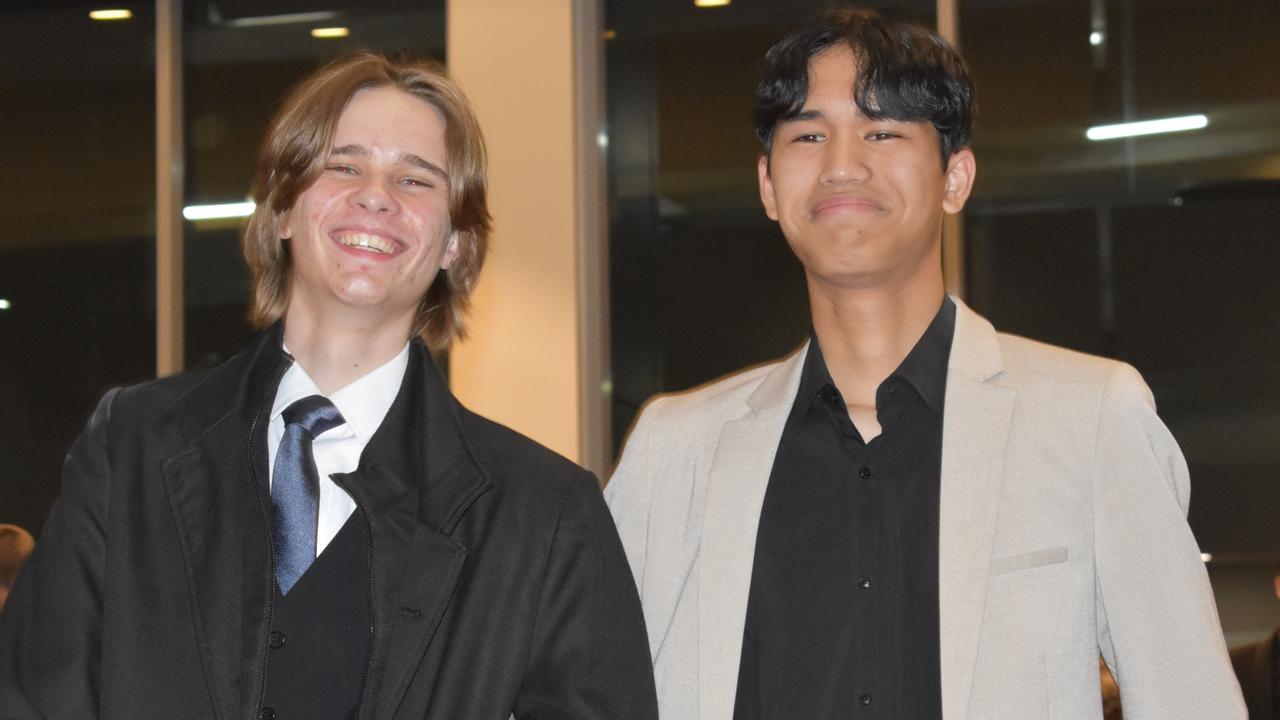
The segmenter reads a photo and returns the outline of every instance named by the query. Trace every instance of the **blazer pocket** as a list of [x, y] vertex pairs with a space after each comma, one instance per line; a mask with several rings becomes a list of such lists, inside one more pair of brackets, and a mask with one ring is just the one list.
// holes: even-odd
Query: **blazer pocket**
[[996, 576], [1008, 573], [1030, 569], [1038, 567], [1066, 562], [1069, 558], [1068, 547], [1060, 546], [1006, 557], [993, 559], [990, 566], [990, 576]]

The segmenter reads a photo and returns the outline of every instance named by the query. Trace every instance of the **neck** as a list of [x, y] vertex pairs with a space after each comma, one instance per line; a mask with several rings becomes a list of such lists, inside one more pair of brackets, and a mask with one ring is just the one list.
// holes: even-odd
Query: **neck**
[[319, 317], [304, 307], [291, 304], [285, 314], [284, 341], [295, 359], [327, 396], [392, 360], [404, 347], [412, 326], [412, 318], [374, 318], [355, 314]]
[[902, 362], [924, 333], [935, 316], [945, 295], [940, 271], [908, 285], [894, 288], [837, 288], [822, 284], [810, 276], [808, 281], [812, 319], [827, 367], [834, 383], [849, 404], [874, 408], [876, 389]]

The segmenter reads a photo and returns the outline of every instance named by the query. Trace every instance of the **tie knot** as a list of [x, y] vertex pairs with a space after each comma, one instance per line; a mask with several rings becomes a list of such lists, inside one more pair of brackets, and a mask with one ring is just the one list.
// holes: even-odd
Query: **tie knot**
[[312, 395], [301, 399], [294, 402], [283, 411], [282, 416], [286, 426], [293, 425], [298, 425], [313, 438], [345, 422], [337, 408], [326, 398], [320, 395]]

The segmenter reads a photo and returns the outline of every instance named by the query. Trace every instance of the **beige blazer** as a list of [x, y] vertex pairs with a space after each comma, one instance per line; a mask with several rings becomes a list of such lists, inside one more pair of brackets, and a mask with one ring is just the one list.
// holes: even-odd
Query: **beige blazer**
[[[1128, 365], [997, 333], [989, 323], [957, 301], [956, 328], [949, 363], [943, 427], [939, 542], [940, 654], [944, 720], [1088, 720], [1101, 717], [1097, 656], [1102, 652], [1120, 685], [1126, 720], [1244, 720], [1246, 712], [1228, 657], [1205, 569], [1185, 518], [1189, 499], [1188, 469], [1175, 441], [1156, 415], [1151, 394], [1136, 371]], [[605, 492], [641, 592], [663, 720], [729, 720], [732, 716], [758, 519], [782, 429], [795, 397], [807, 346], [777, 364], [751, 369], [687, 393], [656, 397], [639, 416]]]

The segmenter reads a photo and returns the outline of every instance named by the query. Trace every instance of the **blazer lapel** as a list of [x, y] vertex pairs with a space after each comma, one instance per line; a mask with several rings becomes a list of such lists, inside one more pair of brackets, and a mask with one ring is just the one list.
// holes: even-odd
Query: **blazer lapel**
[[759, 516], [780, 438], [797, 389], [807, 349], [807, 344], [767, 374], [747, 401], [746, 415], [723, 425], [709, 472], [700, 548], [698, 586], [698, 684], [700, 688], [700, 718], [731, 718], [736, 694], [739, 665]]
[[996, 382], [1003, 370], [997, 337], [992, 325], [957, 301], [956, 330], [950, 357], [944, 411], [939, 522], [939, 574], [940, 652], [943, 717], [947, 720], [965, 720], [977, 655], [1003, 478], [1004, 455], [1017, 392]]
[[[279, 347], [279, 327], [260, 334], [251, 346], [174, 404], [168, 413], [170, 424], [187, 442], [160, 466], [185, 568], [188, 599], [214, 705], [221, 716], [232, 717], [239, 714], [241, 667], [245, 659], [255, 657], [258, 649], [246, 646], [245, 596], [264, 597], [270, 586], [259, 581], [269, 576], [265, 517], [254, 494], [249, 467], [253, 443], [264, 444], [265, 429], [252, 439], [251, 427], [288, 363]], [[246, 548], [262, 546], [260, 554], [246, 552]], [[266, 488], [265, 476], [259, 482]]]
[[[426, 522], [412, 521], [407, 539], [375, 538], [375, 547], [382, 547], [378, 561], [392, 567], [404, 566], [403, 574], [384, 570], [374, 582], [384, 583], [384, 588], [374, 587], [374, 601], [391, 607], [380, 608], [378, 634], [384, 636], [385, 660], [380, 661], [382, 680], [376, 684], [375, 716], [391, 716], [398, 707], [439, 627], [467, 559], [467, 549], [449, 536], [450, 525], [443, 531]], [[487, 482], [470, 465], [462, 465], [439, 481], [463, 490], [473, 498], [488, 488]], [[403, 548], [403, 555], [398, 557], [386, 554], [388, 549]], [[397, 513], [406, 520], [413, 518], [406, 509], [397, 508]], [[401, 582], [398, 588], [391, 586], [396, 581]]]
[[[219, 452], [202, 443], [170, 459], [163, 467], [166, 490], [178, 533], [179, 546], [185, 561], [188, 598], [192, 608], [199, 645], [205, 656], [204, 664], [216, 705], [223, 710], [233, 706], [239, 695], [234, 686], [239, 676], [239, 661], [242, 656], [242, 594], [244, 586], [243, 546], [256, 538], [245, 538], [240, 490], [244, 484], [244, 436], [240, 435], [233, 444], [224, 444]], [[219, 432], [212, 442], [226, 439]]]
[[385, 519], [375, 524], [373, 542], [378, 568], [373, 572], [376, 624], [375, 661], [366, 696], [373, 698], [373, 717], [394, 715], [439, 627], [467, 559], [467, 549], [450, 536], [472, 503], [492, 486], [465, 440], [460, 409], [423, 347], [415, 342], [400, 394], [361, 458], [361, 469], [347, 483], [361, 506]]

